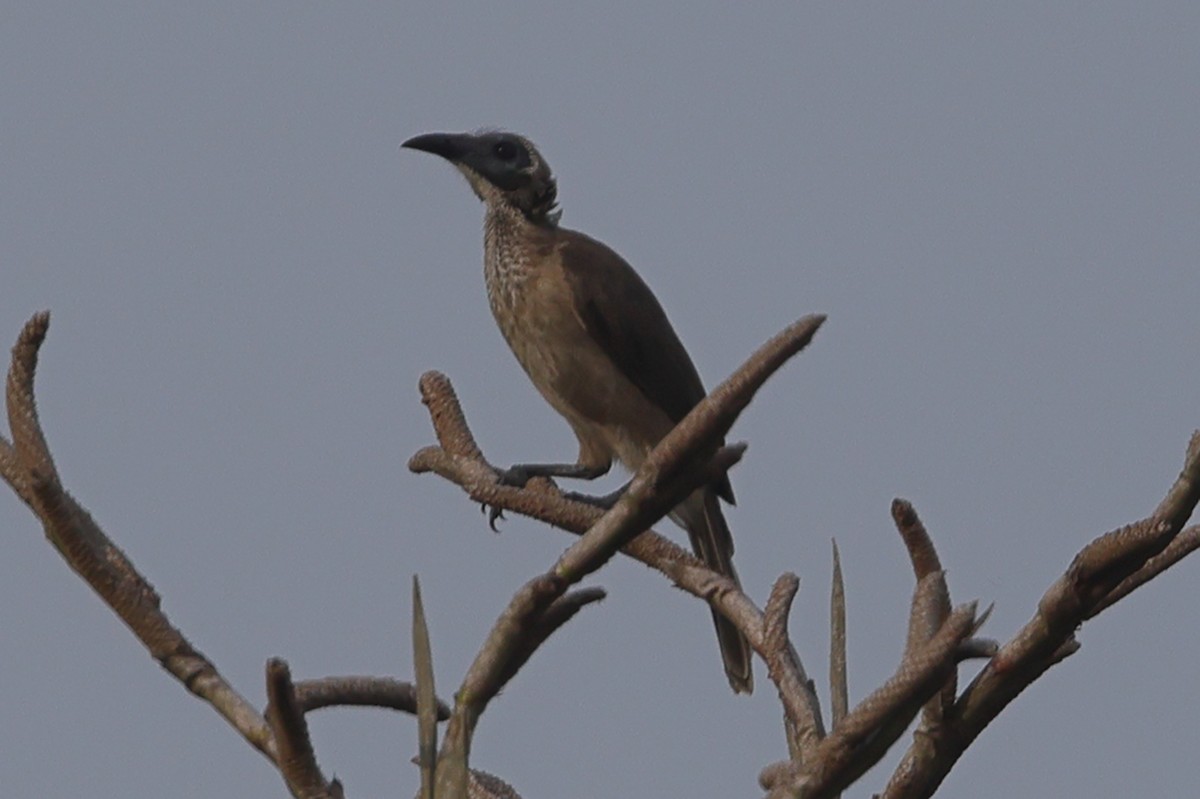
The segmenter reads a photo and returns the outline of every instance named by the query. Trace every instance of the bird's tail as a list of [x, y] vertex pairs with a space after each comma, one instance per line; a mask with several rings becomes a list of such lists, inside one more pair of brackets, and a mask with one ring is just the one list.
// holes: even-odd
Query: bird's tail
[[[733, 580], [740, 587], [740, 581], [732, 562], [734, 548], [732, 538], [720, 506], [717, 494], [709, 487], [698, 490], [672, 511], [671, 518], [688, 532], [693, 552], [710, 569]], [[735, 693], [751, 693], [753, 689], [752, 654], [749, 642], [728, 619], [714, 609], [712, 614], [727, 678]]]

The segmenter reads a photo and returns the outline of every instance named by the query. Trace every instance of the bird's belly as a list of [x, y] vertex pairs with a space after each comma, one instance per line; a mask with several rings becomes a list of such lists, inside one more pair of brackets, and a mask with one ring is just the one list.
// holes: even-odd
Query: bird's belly
[[581, 444], [581, 460], [597, 462], [614, 457], [631, 469], [637, 469], [652, 447], [674, 426], [664, 413], [650, 402], [640, 390], [623, 375], [609, 357], [590, 336], [570, 307], [553, 301], [553, 293], [526, 292], [509, 308], [492, 306], [505, 339], [535, 386], [552, 407], [569, 422]]

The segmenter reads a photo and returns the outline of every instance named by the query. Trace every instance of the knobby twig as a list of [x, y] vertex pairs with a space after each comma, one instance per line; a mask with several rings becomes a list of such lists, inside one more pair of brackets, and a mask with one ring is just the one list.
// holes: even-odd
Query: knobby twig
[[[222, 677], [214, 664], [198, 651], [162, 611], [160, 595], [77, 501], [63, 487], [36, 410], [34, 381], [40, 348], [48, 331], [49, 313], [36, 314], [26, 323], [13, 350], [6, 383], [7, 414], [12, 440], [0, 435], [0, 475], [41, 521], [47, 538], [67, 563], [123, 621], [157, 661], [190, 692], [210, 705], [252, 746], [278, 767], [296, 796], [341, 798], [342, 792], [337, 780], [325, 784], [315, 767], [303, 722], [304, 712], [336, 705], [367, 705], [416, 712], [413, 686], [387, 677], [333, 677], [293, 684], [284, 661], [272, 659], [267, 668], [268, 691], [272, 701], [266, 714], [260, 713]], [[450, 712], [443, 702], [435, 702], [436, 713], [445, 720]]]
[[788, 625], [791, 608], [799, 586], [799, 578], [791, 573], [785, 573], [774, 584], [763, 614], [763, 639], [762, 655], [767, 665], [769, 677], [776, 686], [785, 715], [785, 734], [792, 759], [798, 762], [807, 762], [815, 756], [825, 731], [814, 693], [788, 633]]
[[976, 616], [976, 603], [970, 603], [953, 611], [935, 635], [913, 651], [906, 653], [896, 673], [850, 712], [839, 727], [823, 740], [813, 762], [767, 772], [759, 776], [771, 799], [794, 797], [813, 799], [835, 795], [852, 783], [883, 756], [924, 704], [937, 693], [956, 666], [958, 646], [977, 630], [983, 619]]
[[132, 631], [164, 669], [192, 693], [212, 706], [249, 744], [275, 763], [275, 743], [264, 717], [221, 676], [215, 665], [193, 646], [162, 610], [160, 596], [120, 549], [112, 543], [88, 513], [63, 488], [36, 411], [34, 380], [39, 350], [49, 327], [49, 312], [42, 312], [29, 319], [14, 347], [5, 391], [12, 443], [0, 436], [0, 474], [43, 523], [45, 534], [73, 570], [84, 579]]
[[266, 715], [277, 744], [279, 769], [290, 792], [297, 799], [341, 799], [342, 793], [340, 783], [327, 781], [318, 767], [302, 709], [298, 705], [287, 664], [279, 659], [272, 659], [266, 664], [268, 707]]
[[[891, 510], [894, 523], [905, 545], [917, 582], [910, 619], [907, 648], [911, 648], [929, 639], [940, 627], [951, 611], [951, 601], [942, 566], [931, 537], [910, 503], [898, 498], [893, 501]], [[921, 739], [926, 731], [937, 726], [957, 695], [957, 673], [953, 672], [937, 698], [924, 709], [916, 736]], [[933, 575], [938, 575], [933, 580], [925, 581]]]
[[923, 739], [913, 744], [881, 796], [887, 799], [930, 796], [966, 749], [1003, 709], [1048, 669], [1079, 649], [1074, 633], [1079, 626], [1179, 560], [1195, 548], [1193, 527], [1181, 535], [1181, 530], [1200, 500], [1200, 430], [1191, 437], [1182, 471], [1152, 515], [1143, 520], [1098, 537], [1079, 552], [1066, 571], [1043, 595], [1033, 618], [1003, 646], [958, 697], [940, 726], [927, 731]]
[[[412, 715], [418, 715], [417, 690], [413, 684], [393, 678], [362, 675], [348, 676], [334, 676], [295, 682], [294, 688], [298, 705], [304, 713], [331, 707], [358, 706], [397, 710]], [[436, 719], [444, 721], [449, 718], [450, 708], [444, 701], [435, 698]]]
[[1182, 530], [1161, 552], [1146, 560], [1143, 566], [1120, 582], [1086, 614], [1089, 619], [1097, 615], [1162, 573], [1200, 547], [1200, 524]]

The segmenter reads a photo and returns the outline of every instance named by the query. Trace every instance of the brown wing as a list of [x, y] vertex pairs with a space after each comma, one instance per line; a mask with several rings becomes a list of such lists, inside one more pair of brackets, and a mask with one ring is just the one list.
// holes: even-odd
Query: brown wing
[[[609, 356], [622, 374], [677, 424], [706, 394], [697, 370], [652, 291], [624, 259], [604, 244], [576, 231], [562, 229], [562, 264], [572, 291], [576, 312], [590, 335]], [[732, 503], [733, 495], [728, 479], [724, 478], [714, 486], [722, 497]]]

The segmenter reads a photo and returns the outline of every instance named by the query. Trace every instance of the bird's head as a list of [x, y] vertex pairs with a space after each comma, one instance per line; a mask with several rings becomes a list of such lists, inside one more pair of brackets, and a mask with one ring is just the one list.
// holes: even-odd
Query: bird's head
[[420, 135], [403, 142], [402, 147], [428, 152], [445, 158], [462, 172], [479, 198], [490, 207], [510, 207], [519, 211], [529, 220], [539, 224], [556, 225], [561, 212], [556, 209], [556, 184], [549, 166], [527, 138], [510, 132], [489, 131], [475, 134], [457, 134], [437, 133]]

